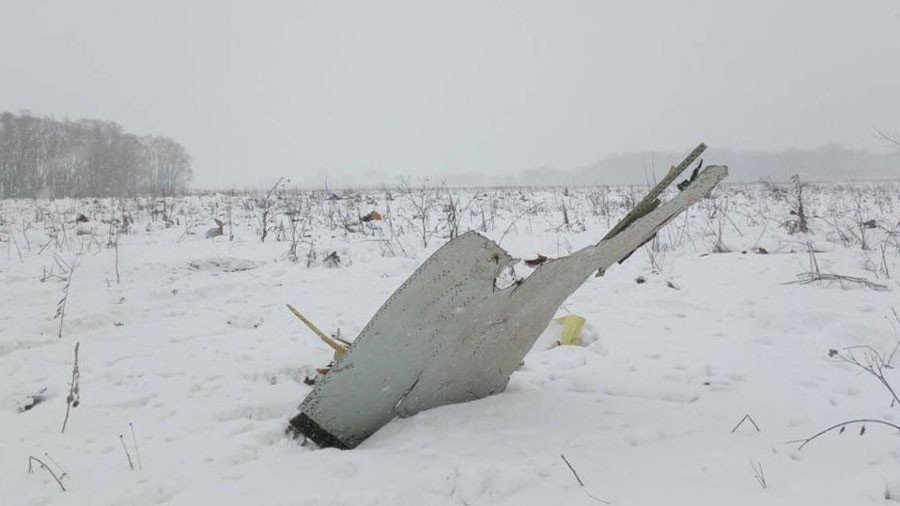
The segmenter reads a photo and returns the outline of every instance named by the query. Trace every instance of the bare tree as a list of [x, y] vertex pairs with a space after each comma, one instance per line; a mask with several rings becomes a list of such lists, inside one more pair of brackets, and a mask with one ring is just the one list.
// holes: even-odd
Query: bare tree
[[876, 128], [875, 130], [877, 138], [898, 149], [900, 149], [900, 135]]
[[287, 180], [281, 176], [265, 195], [253, 201], [253, 205], [249, 208], [257, 219], [260, 227], [260, 242], [264, 242], [268, 234], [272, 217], [276, 210], [277, 200], [277, 192]]

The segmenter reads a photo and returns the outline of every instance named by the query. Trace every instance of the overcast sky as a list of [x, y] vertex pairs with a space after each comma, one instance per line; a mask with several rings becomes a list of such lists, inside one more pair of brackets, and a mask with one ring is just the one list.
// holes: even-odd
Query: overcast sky
[[578, 168], [612, 153], [658, 149], [688, 150], [701, 140], [719, 148], [775, 150], [837, 142], [853, 147], [882, 148], [872, 135], [873, 126], [900, 131], [900, 0], [492, 1], [192, 1], [0, 0], [0, 109], [75, 118], [88, 117], [119, 121], [129, 132], [169, 135], [184, 144], [195, 159], [196, 187], [262, 184], [284, 174], [299, 183], [321, 184], [325, 177], [393, 180], [399, 174], [508, 173], [540, 166]]

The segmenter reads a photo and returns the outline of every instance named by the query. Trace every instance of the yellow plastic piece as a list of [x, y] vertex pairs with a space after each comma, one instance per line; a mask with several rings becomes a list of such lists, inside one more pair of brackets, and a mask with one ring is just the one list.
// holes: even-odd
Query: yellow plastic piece
[[557, 318], [556, 321], [563, 323], [563, 328], [558, 342], [562, 345], [575, 346], [579, 346], [582, 344], [581, 335], [583, 329], [586, 323], [586, 319], [578, 315], [568, 315]]

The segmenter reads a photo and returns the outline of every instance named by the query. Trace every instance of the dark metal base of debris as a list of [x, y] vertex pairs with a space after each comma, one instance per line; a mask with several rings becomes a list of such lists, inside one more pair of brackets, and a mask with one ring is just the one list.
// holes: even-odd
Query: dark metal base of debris
[[340, 449], [346, 449], [350, 448], [336, 437], [325, 430], [320, 425], [303, 413], [300, 413], [291, 420], [289, 426], [289, 431], [296, 435], [304, 435], [320, 447], [332, 447]]

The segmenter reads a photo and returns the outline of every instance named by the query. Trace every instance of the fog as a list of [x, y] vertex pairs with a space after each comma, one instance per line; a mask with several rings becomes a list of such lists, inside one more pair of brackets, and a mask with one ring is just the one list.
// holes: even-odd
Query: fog
[[[5, 26], [0, 32], [0, 110], [66, 117], [112, 120], [137, 133], [167, 135], [183, 144], [194, 158], [195, 187], [263, 185], [285, 175], [300, 184], [394, 181], [400, 175], [511, 180], [543, 166], [579, 173], [611, 155], [652, 151], [682, 153], [702, 140], [719, 149], [752, 152], [815, 149], [833, 143], [879, 155], [888, 149], [874, 136], [874, 127], [900, 132], [900, 4], [897, 0], [724, 2], [720, 1], [547, 2], [531, 1], [240, 2], [159, 0], [151, 2], [2, 0], [0, 14]], [[671, 162], [654, 157], [657, 166]]]

